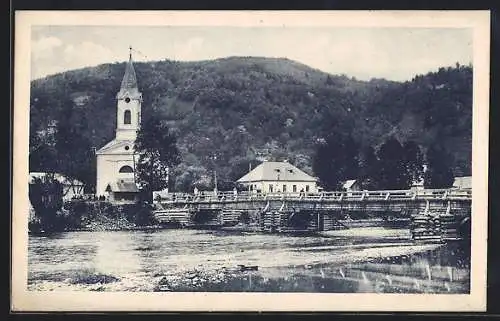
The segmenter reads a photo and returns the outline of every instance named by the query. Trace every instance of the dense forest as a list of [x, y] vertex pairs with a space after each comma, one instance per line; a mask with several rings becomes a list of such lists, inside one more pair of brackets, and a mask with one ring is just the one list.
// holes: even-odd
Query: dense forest
[[[313, 158], [315, 147], [322, 139], [335, 133], [350, 134], [360, 150], [377, 149], [389, 138], [395, 138], [403, 144], [408, 141], [415, 142], [425, 151], [431, 146], [445, 150], [451, 157], [453, 175], [471, 175], [472, 109], [472, 66], [458, 65], [440, 68], [425, 75], [417, 75], [409, 82], [396, 82], [379, 79], [362, 81], [342, 75], [329, 74], [288, 59], [249, 57], [230, 57], [222, 59], [195, 62], [161, 61], [135, 64], [139, 86], [144, 98], [142, 113], [163, 119], [176, 137], [182, 160], [174, 170], [171, 179], [171, 188], [178, 191], [191, 189], [193, 183], [209, 187], [216, 169], [219, 184], [234, 181], [262, 160], [287, 160], [313, 175]], [[70, 71], [31, 81], [30, 130], [30, 171], [58, 171], [82, 180], [91, 188], [95, 183], [95, 165], [94, 152], [114, 137], [116, 122], [116, 96], [125, 68], [125, 63], [114, 63]]]

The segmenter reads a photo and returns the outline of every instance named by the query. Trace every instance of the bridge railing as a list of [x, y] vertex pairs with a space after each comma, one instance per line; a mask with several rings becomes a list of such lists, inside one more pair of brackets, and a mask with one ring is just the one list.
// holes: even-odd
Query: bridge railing
[[234, 193], [235, 192], [198, 192], [197, 194], [191, 193], [169, 193], [158, 201], [167, 203], [202, 202], [209, 202], [234, 201], [243, 202], [247, 201], [284, 200], [321, 201], [362, 201], [366, 200], [375, 201], [387, 201], [425, 199], [429, 200], [434, 199], [463, 199], [467, 200], [472, 198], [472, 193], [471, 189], [425, 189], [423, 190], [392, 190], [370, 191], [350, 191], [344, 192], [340, 191], [318, 192], [313, 193], [309, 192], [296, 192], [264, 193], [250, 192], [246, 191]]

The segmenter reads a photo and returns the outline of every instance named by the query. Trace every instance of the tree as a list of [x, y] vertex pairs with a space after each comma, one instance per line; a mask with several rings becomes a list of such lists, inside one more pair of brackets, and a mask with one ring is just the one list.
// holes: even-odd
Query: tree
[[139, 157], [136, 169], [139, 185], [149, 201], [152, 201], [152, 192], [165, 189], [168, 185], [169, 170], [180, 163], [180, 153], [176, 145], [176, 138], [169, 130], [168, 126], [160, 119], [152, 115], [144, 120], [138, 133], [134, 148]]
[[424, 188], [448, 188], [452, 186], [454, 181], [454, 177], [452, 169], [453, 158], [442, 146], [438, 145], [431, 145], [427, 151], [426, 156], [427, 169], [424, 175]]
[[372, 190], [377, 188], [377, 175], [379, 168], [378, 160], [373, 147], [367, 146], [361, 150], [359, 158], [359, 163], [360, 171], [359, 178], [362, 189]]
[[55, 177], [54, 173], [48, 173], [41, 177], [36, 177], [29, 186], [29, 198], [35, 212], [35, 216], [38, 220], [38, 224], [31, 223], [30, 229], [40, 230], [46, 232], [50, 232], [59, 231], [64, 229], [64, 224], [62, 218], [59, 214], [63, 204], [63, 186]]
[[42, 172], [53, 171], [57, 169], [57, 163], [58, 165], [57, 156], [57, 151], [54, 146], [52, 146], [44, 142], [40, 142], [29, 154], [29, 166], [30, 172]]
[[208, 184], [200, 184], [201, 178], [207, 175], [207, 171], [204, 167], [197, 165], [188, 165], [184, 160], [180, 165], [175, 167], [173, 175], [175, 177], [172, 177], [175, 191], [180, 192], [193, 192], [193, 188], [196, 186], [199, 190], [209, 189]]
[[412, 186], [413, 182], [417, 182], [421, 180], [423, 176], [423, 161], [424, 161], [422, 152], [419, 146], [413, 141], [408, 141], [403, 144], [403, 160], [404, 164], [407, 174], [408, 181], [407, 182], [408, 186]]
[[327, 77], [325, 83], [327, 85], [333, 85], [334, 83], [330, 75], [327, 75]]
[[409, 181], [408, 174], [406, 170], [404, 152], [404, 148], [396, 138], [390, 137], [382, 144], [377, 153], [379, 161], [379, 168], [378, 179], [380, 189], [405, 189], [409, 188]]
[[87, 119], [80, 113], [74, 112], [72, 102], [67, 102], [57, 121], [57, 129], [55, 135], [55, 148], [57, 151], [57, 166], [55, 170], [68, 177], [80, 180], [91, 185], [95, 185], [95, 175], [94, 156], [89, 139], [84, 136], [84, 132], [88, 130], [88, 126]]
[[236, 156], [231, 159], [229, 163], [230, 165], [227, 177], [230, 181], [235, 182], [240, 178], [246, 174], [252, 169], [258, 166], [261, 162], [253, 158], [247, 157]]
[[317, 145], [315, 154], [313, 158], [313, 172], [319, 177], [320, 183], [325, 190], [337, 190], [341, 189], [342, 183], [346, 180], [357, 177], [358, 171], [358, 145], [354, 140], [350, 134], [342, 134], [332, 133], [323, 141]]

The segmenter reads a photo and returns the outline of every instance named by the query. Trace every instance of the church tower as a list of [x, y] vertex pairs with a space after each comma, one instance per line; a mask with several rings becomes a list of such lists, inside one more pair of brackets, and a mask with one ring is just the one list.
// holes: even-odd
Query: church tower
[[142, 93], [139, 92], [135, 70], [133, 65], [131, 49], [130, 49], [129, 58], [121, 84], [120, 89], [116, 96], [117, 102], [117, 116], [116, 139], [119, 140], [135, 140], [137, 131], [140, 128], [141, 116]]
[[139, 190], [136, 183], [136, 165], [138, 157], [134, 150], [134, 145], [141, 122], [141, 113], [142, 95], [138, 88], [136, 75], [133, 64], [131, 52], [132, 48], [130, 48], [129, 58], [126, 64], [123, 78], [120, 85], [120, 88], [116, 96], [117, 102], [116, 127], [115, 138], [99, 149], [96, 153], [97, 162], [96, 193], [99, 196], [106, 196], [109, 201], [114, 202], [127, 202], [134, 201], [138, 194]]

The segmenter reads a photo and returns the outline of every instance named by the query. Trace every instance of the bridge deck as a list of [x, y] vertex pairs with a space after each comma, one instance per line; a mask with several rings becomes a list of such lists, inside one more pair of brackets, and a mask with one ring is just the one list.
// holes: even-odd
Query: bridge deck
[[225, 202], [229, 203], [240, 202], [250, 202], [277, 201], [281, 200], [305, 202], [356, 202], [379, 201], [394, 201], [439, 200], [458, 200], [468, 201], [472, 200], [472, 193], [471, 189], [430, 189], [417, 191], [407, 190], [360, 191], [346, 192], [294, 193], [282, 193], [226, 192], [202, 192], [197, 194], [187, 193], [171, 193], [162, 198], [158, 201], [163, 204], [202, 203]]
[[236, 193], [230, 192], [189, 194], [185, 193], [171, 193], [156, 202], [155, 216], [159, 222], [176, 222], [184, 226], [204, 225], [230, 225], [240, 221], [244, 212], [253, 217], [258, 223], [262, 231], [280, 232], [292, 230], [311, 231], [319, 231], [333, 229], [342, 215], [360, 212], [368, 212], [387, 217], [393, 213], [397, 217], [407, 217], [411, 219], [410, 229], [415, 240], [440, 240], [454, 238], [458, 232], [457, 225], [464, 217], [470, 216], [472, 195], [471, 189], [434, 189], [413, 191], [409, 190], [307, 193], [260, 193], [244, 192]]

